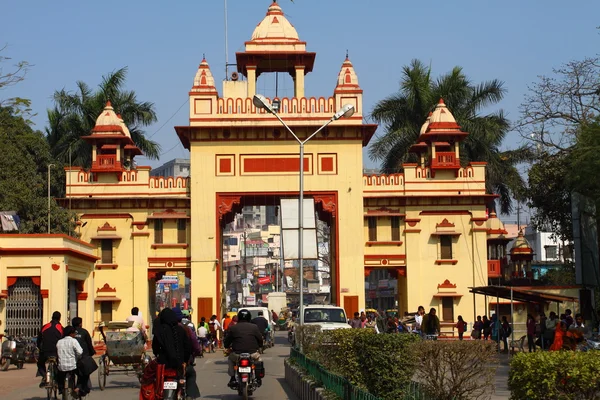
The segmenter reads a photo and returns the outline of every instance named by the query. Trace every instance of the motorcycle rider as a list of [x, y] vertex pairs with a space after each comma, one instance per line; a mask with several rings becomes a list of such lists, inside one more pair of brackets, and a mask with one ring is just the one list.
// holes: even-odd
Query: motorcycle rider
[[[247, 353], [251, 355], [252, 360], [256, 363], [260, 363], [262, 369], [262, 362], [258, 351], [263, 345], [263, 337], [262, 333], [257, 325], [251, 323], [251, 315], [248, 310], [243, 309], [238, 312], [237, 318], [239, 322], [234, 325], [229, 327], [229, 333], [225, 338], [224, 345], [226, 349], [231, 347], [232, 351], [228, 358], [228, 373], [231, 378], [228, 384], [229, 388], [234, 388], [236, 383], [234, 367], [239, 359], [239, 355], [243, 353]], [[260, 387], [262, 381], [257, 374], [257, 383]]]
[[264, 341], [266, 338], [266, 332], [269, 326], [269, 322], [268, 321], [264, 316], [263, 311], [258, 311], [258, 316], [250, 321], [258, 327]]
[[186, 397], [193, 399], [199, 398], [201, 395], [196, 382], [196, 372], [194, 367], [195, 363], [195, 357], [200, 355], [201, 353], [197, 337], [193, 329], [183, 323], [184, 315], [179, 307], [175, 307], [172, 309], [178, 321], [180, 326], [184, 328], [191, 343], [192, 353], [186, 361], [186, 369], [185, 373], [186, 377]]
[[46, 384], [46, 362], [49, 357], [57, 357], [57, 351], [56, 347], [57, 343], [63, 336], [63, 328], [60, 323], [61, 313], [55, 310], [52, 315], [52, 319], [50, 322], [43, 326], [38, 335], [37, 340], [37, 346], [39, 350], [39, 358], [37, 364], [38, 369], [36, 376], [41, 376], [42, 380], [39, 386], [42, 389]]

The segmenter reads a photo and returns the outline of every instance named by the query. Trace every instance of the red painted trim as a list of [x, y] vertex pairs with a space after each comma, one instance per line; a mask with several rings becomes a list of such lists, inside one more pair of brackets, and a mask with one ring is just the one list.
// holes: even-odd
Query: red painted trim
[[36, 286], [40, 286], [41, 284], [41, 277], [37, 276], [38, 277], [31, 277], [32, 281]]
[[105, 283], [103, 287], [96, 290], [97, 293], [102, 292], [107, 292], [116, 293], [116, 288], [111, 288], [108, 283]]
[[148, 221], [133, 221], [131, 224], [134, 226], [139, 227], [141, 226], [142, 227], [148, 224]]
[[420, 215], [470, 215], [472, 211], [462, 210], [426, 210], [420, 212]]
[[436, 260], [435, 262], [437, 265], [448, 264], [454, 265], [457, 264], [458, 260], [448, 260], [444, 259], [446, 260]]
[[[236, 176], [236, 159], [235, 154], [215, 154], [215, 176]], [[230, 161], [230, 170], [226, 172], [223, 168], [223, 161]]]
[[[112, 218], [116, 219], [129, 218], [133, 219], [133, 216], [130, 214], [123, 214], [125, 213], [117, 214], [100, 213], [96, 214], [83, 214], [80, 219], [97, 219]], [[140, 195], [140, 192], [135, 194]]]
[[440, 227], [445, 228], [454, 228], [455, 226], [455, 224], [454, 223], [450, 223], [446, 217], [445, 219], [443, 219], [441, 223], [436, 224], [436, 228]]
[[112, 226], [107, 222], [104, 222], [106, 223], [102, 226], [97, 228], [97, 231], [116, 231], [116, 227]]
[[8, 297], [8, 290], [1, 290], [0, 293], [0, 299], [7, 299]]
[[405, 229], [404, 232], [407, 233], [420, 233], [421, 231], [421, 229]]
[[486, 233], [488, 232], [487, 228], [472, 228], [471, 231], [474, 232], [486, 232]]
[[[277, 173], [288, 172], [295, 173], [299, 172], [299, 156], [292, 154], [287, 155], [283, 154], [279, 155], [264, 154], [265, 157], [259, 157], [262, 155], [256, 154], [240, 154], [240, 175], [263, 173]], [[303, 165], [304, 172], [308, 174], [312, 174], [313, 154], [311, 153], [304, 154]]]
[[95, 268], [96, 270], [109, 269], [113, 269], [113, 270], [118, 268], [118, 264], [96, 264]]
[[391, 245], [400, 246], [404, 243], [401, 241], [367, 241], [366, 244], [368, 247], [380, 245]]
[[405, 260], [407, 255], [403, 254], [378, 254], [376, 255], [365, 255], [364, 258], [366, 260], [379, 260], [385, 258], [385, 259], [400, 260]]
[[17, 278], [19, 277], [7, 277], [7, 287], [9, 288], [14, 285], [17, 281]]
[[148, 237], [150, 236], [150, 232], [132, 232], [131, 235], [133, 237]]
[[69, 236], [65, 234], [0, 234], [0, 238], [58, 238], [62, 238], [85, 246], [90, 248], [95, 249], [96, 247], [86, 242], [76, 238]]
[[[101, 258], [86, 253], [71, 249], [67, 248], [0, 248], [0, 255], [42, 255], [46, 254], [72, 256], [88, 261], [95, 262]], [[90, 246], [86, 243], [87, 246], [90, 247], [95, 248], [94, 246]]]
[[41, 296], [43, 299], [47, 299], [49, 296], [49, 290], [47, 289], [41, 289], [40, 292]]
[[[137, 199], [150, 193], [146, 192], [136, 192], [122, 193], [116, 192], [108, 193], [93, 193], [94, 198], [104, 198], [108, 196], [121, 196], [121, 198], [127, 195], [136, 196]], [[165, 196], [188, 195], [190, 194], [187, 191], [183, 192], [178, 192], [166, 191], [170, 188], [151, 188], [151, 194], [157, 196], [161, 195]], [[70, 196], [73, 198], [88, 198], [93, 195], [90, 193], [77, 193]]]
[[446, 279], [442, 284], [438, 284], [437, 287], [438, 289], [442, 288], [446, 289], [447, 288], [452, 288], [454, 289], [458, 286], [456, 284], [452, 284], [449, 280], [450, 279]]
[[84, 301], [88, 299], [88, 293], [84, 292], [80, 292], [82, 293], [77, 293], [77, 300], [80, 301]]
[[154, 262], [170, 262], [168, 261], [176, 262], [180, 261], [187, 262], [191, 261], [191, 257], [148, 257], [147, 260], [149, 263]]
[[186, 243], [170, 243], [166, 244], [162, 243], [164, 244], [153, 244], [152, 243], [151, 248], [155, 249], [162, 248], [177, 248], [186, 249], [190, 246]]

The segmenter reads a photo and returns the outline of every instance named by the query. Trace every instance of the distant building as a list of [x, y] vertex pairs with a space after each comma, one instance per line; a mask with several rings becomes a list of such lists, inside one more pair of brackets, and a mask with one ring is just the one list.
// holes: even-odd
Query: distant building
[[190, 159], [181, 159], [177, 158], [167, 162], [161, 166], [151, 170], [150, 176], [173, 177], [181, 177], [186, 178], [190, 176]]

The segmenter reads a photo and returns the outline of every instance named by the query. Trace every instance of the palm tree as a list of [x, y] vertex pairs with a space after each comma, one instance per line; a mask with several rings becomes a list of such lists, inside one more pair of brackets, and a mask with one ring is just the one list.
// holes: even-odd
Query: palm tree
[[501, 212], [508, 215], [511, 211], [511, 195], [520, 199], [523, 195], [525, 184], [516, 167], [517, 164], [531, 159], [533, 154], [526, 146], [510, 151], [501, 151], [500, 147], [510, 127], [510, 123], [501, 110], [490, 114], [480, 115], [481, 110], [500, 101], [506, 92], [501, 81], [493, 80], [474, 85], [464, 74], [461, 67], [454, 67], [450, 72], [433, 80], [431, 76], [431, 69], [418, 60], [413, 60], [409, 66], [405, 66], [402, 71], [403, 76], [399, 92], [377, 103], [370, 116], [375, 121], [385, 127], [385, 133], [374, 141], [369, 150], [369, 155], [372, 160], [382, 162], [381, 173], [395, 173], [401, 171], [403, 162], [417, 162], [416, 154], [409, 153], [409, 148], [417, 141], [421, 126], [442, 97], [463, 131], [470, 133], [461, 144], [461, 162], [465, 164], [471, 161], [484, 161], [488, 163], [486, 170], [486, 183], [488, 192], [498, 194]]
[[87, 167], [91, 166], [91, 146], [80, 137], [90, 135], [97, 119], [109, 100], [116, 112], [120, 114], [130, 131], [132, 139], [147, 157], [153, 159], [158, 159], [160, 154], [160, 145], [146, 137], [142, 128], [156, 122], [157, 118], [153, 102], [138, 102], [135, 92], [123, 89], [128, 68], [124, 67], [105, 76], [95, 92], [85, 83], [78, 80], [76, 93], [69, 92], [64, 89], [55, 92], [53, 96], [55, 105], [53, 109], [48, 110], [48, 117], [49, 125], [46, 129], [47, 139], [54, 157], [66, 164], [69, 162], [69, 153], [71, 153], [72, 164]]

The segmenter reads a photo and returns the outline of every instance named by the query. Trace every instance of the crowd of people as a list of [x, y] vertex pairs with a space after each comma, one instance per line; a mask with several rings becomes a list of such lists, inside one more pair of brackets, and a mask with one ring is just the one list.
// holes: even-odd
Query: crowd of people
[[[526, 331], [527, 348], [530, 353], [540, 349], [554, 351], [564, 349], [574, 350], [592, 336], [592, 330], [585, 327], [582, 315], [578, 313], [573, 317], [571, 309], [567, 309], [564, 314], [558, 315], [554, 312], [550, 312], [547, 318], [543, 311], [536, 318], [531, 314], [527, 314]], [[435, 308], [431, 308], [427, 314], [423, 306], [419, 306], [417, 313], [411, 314], [405, 313], [405, 317], [401, 319], [393, 315], [388, 315], [384, 317], [378, 313], [355, 312], [353, 318], [349, 320], [349, 325], [353, 328], [372, 328], [378, 333], [414, 333], [419, 334], [428, 339], [435, 339], [441, 332], [441, 325]], [[477, 316], [472, 325], [470, 337], [475, 340], [490, 340], [502, 342], [502, 351], [509, 352], [509, 341], [513, 334], [513, 328], [507, 317], [502, 315], [499, 321], [497, 315], [494, 314], [490, 316]], [[468, 332], [468, 324], [460, 314], [453, 326], [457, 333], [459, 341], [464, 339], [464, 334]], [[600, 311], [597, 319], [600, 319]]]

